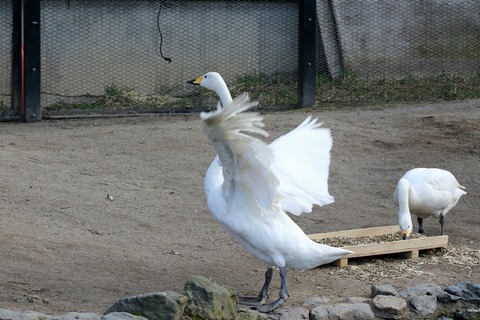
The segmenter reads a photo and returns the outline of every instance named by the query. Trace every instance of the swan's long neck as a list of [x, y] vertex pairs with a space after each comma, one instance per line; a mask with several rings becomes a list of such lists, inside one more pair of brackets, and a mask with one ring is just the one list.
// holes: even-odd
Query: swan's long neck
[[228, 105], [233, 102], [231, 95], [227, 86], [223, 80], [223, 78], [221, 82], [221, 83], [218, 84], [214, 91], [216, 92], [220, 99], [222, 106], [224, 107]]
[[399, 224], [402, 229], [409, 227], [412, 228], [412, 223], [411, 216], [409, 208], [409, 200], [410, 184], [407, 179], [402, 178], [398, 183], [397, 188], [397, 198], [399, 206]]

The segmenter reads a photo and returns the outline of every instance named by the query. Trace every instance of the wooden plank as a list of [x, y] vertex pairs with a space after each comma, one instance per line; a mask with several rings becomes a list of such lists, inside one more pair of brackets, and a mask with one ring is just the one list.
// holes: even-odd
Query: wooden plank
[[307, 235], [313, 240], [319, 240], [328, 238], [347, 237], [352, 237], [373, 236], [377, 236], [396, 233], [399, 232], [399, 225], [392, 225], [390, 226], [385, 226], [357, 229], [338, 231], [313, 234]]
[[[443, 236], [425, 237], [414, 239], [377, 243], [366, 244], [353, 246], [346, 246], [342, 248], [352, 251], [353, 253], [348, 255], [343, 258], [332, 263], [341, 267], [347, 267], [349, 259], [354, 258], [393, 254], [400, 253], [407, 259], [414, 259], [418, 258], [420, 250], [439, 248], [446, 248], [448, 245], [448, 235]], [[390, 226], [385, 226], [329, 232], [313, 234], [307, 235], [313, 240], [320, 240], [328, 238], [349, 237], [378, 236], [392, 234], [399, 232], [398, 225], [392, 225]]]
[[448, 234], [443, 236], [429, 237], [420, 238], [416, 239], [402, 240], [389, 242], [377, 243], [353, 246], [347, 246], [342, 248], [355, 252], [347, 256], [348, 258], [359, 257], [388, 254], [412, 251], [415, 250], [422, 250], [434, 248], [444, 247], [444, 248], [448, 246]]

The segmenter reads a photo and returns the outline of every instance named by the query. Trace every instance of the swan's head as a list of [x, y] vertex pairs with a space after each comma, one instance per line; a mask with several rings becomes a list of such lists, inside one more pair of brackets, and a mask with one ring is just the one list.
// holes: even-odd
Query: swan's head
[[408, 218], [407, 219], [406, 215], [400, 215], [399, 221], [399, 225], [403, 240], [407, 240], [410, 236], [411, 232], [412, 234], [413, 228], [412, 221], [410, 217], [410, 214], [408, 214]]
[[226, 85], [223, 79], [219, 73], [215, 72], [208, 72], [201, 76], [189, 81], [187, 81], [187, 83], [201, 86], [213, 91], [218, 92], [218, 90], [222, 90]]
[[215, 72], [209, 72], [193, 80], [187, 81], [187, 83], [201, 86], [213, 91], [216, 92], [220, 99], [222, 104], [224, 107], [230, 104], [232, 101], [231, 95], [225, 82], [219, 73]]

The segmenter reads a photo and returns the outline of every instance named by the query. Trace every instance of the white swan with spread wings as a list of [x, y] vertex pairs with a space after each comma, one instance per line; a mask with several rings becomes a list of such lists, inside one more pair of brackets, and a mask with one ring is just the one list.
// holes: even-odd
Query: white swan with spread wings
[[[268, 266], [265, 276], [265, 282], [258, 297], [252, 299], [241, 298], [240, 303], [252, 305], [262, 312], [268, 312], [280, 306], [288, 297], [287, 282], [287, 268], [308, 269], [337, 260], [351, 252], [349, 251], [313, 242], [285, 212], [298, 215], [304, 212], [311, 212], [313, 204], [324, 205], [332, 203], [335, 199], [328, 193], [328, 178], [332, 140], [329, 129], [321, 127], [317, 120], [309, 117], [295, 129], [268, 145], [256, 136], [268, 137], [268, 133], [263, 128], [262, 116], [257, 113], [245, 112], [258, 104], [251, 102], [247, 94], [243, 94], [233, 100], [224, 81], [218, 73], [210, 72], [189, 82], [213, 90], [219, 95], [221, 102], [215, 111], [201, 113], [202, 124], [205, 133], [214, 146], [218, 154], [210, 166], [205, 177], [205, 189], [208, 206], [211, 212], [229, 234], [257, 258], [265, 262]], [[271, 303], [265, 305], [274, 265], [280, 268], [281, 285], [279, 298]]]

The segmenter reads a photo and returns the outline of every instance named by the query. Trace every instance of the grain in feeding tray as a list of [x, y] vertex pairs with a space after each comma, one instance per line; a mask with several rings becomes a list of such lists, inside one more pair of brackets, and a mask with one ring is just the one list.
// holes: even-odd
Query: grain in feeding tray
[[355, 253], [346, 256], [335, 263], [340, 266], [348, 266], [348, 259], [401, 253], [405, 258], [412, 259], [418, 258], [419, 252], [421, 250], [436, 248], [446, 248], [448, 245], [448, 235], [433, 237], [428, 237], [417, 234], [412, 234], [409, 240], [402, 240], [399, 231], [398, 225], [387, 226], [357, 229], [333, 232], [313, 234], [309, 235], [312, 240], [335, 247], [341, 247], [349, 250]]

